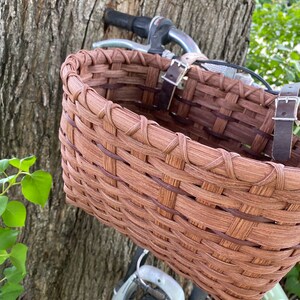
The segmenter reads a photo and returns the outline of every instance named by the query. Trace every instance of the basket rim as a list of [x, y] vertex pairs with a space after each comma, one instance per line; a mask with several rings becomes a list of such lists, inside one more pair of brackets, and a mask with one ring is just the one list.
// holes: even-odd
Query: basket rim
[[[142, 143], [146, 143], [160, 151], [164, 152], [171, 145], [175, 145], [171, 151], [173, 155], [181, 157], [187, 162], [198, 167], [203, 167], [212, 166], [211, 171], [221, 176], [225, 176], [233, 181], [246, 182], [253, 185], [274, 187], [280, 190], [288, 190], [293, 191], [300, 190], [300, 168], [287, 166], [280, 163], [258, 161], [251, 158], [244, 157], [234, 152], [230, 152], [219, 148], [212, 148], [193, 140], [181, 133], [174, 132], [150, 120], [104, 98], [82, 81], [77, 71], [82, 65], [94, 63], [95, 59], [103, 59], [110, 63], [115, 59], [120, 61], [120, 57], [124, 56], [123, 62], [128, 63], [128, 57], [133, 58], [146, 66], [150, 64], [145, 64], [145, 60], [151, 60], [151, 65], [158, 67], [163, 71], [170, 65], [171, 60], [155, 55], [134, 51], [119, 49], [109, 50], [97, 49], [89, 51], [84, 50], [68, 56], [62, 66], [60, 74], [64, 87], [64, 91], [67, 95], [72, 96], [76, 95], [77, 100], [84, 106], [88, 108], [95, 117], [106, 118], [114, 126], [119, 130]], [[189, 73], [195, 79], [200, 81], [203, 74], [207, 74], [211, 76], [211, 72], [203, 70], [195, 65]], [[270, 105], [274, 101], [273, 97], [265, 98], [260, 98], [264, 105]], [[220, 74], [213, 73], [220, 81], [224, 80]], [[249, 92], [247, 98], [251, 100], [251, 96], [254, 92]], [[266, 94], [261, 88], [261, 94]]]

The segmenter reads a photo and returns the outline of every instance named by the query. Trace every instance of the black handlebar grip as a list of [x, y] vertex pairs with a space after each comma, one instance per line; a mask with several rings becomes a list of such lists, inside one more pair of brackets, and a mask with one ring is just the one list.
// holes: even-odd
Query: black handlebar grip
[[110, 8], [107, 8], [104, 13], [104, 20], [105, 24], [111, 25], [133, 32], [139, 36], [143, 38], [147, 38], [149, 33], [149, 27], [152, 19], [148, 17], [138, 17], [134, 16], [124, 13], [116, 11]]

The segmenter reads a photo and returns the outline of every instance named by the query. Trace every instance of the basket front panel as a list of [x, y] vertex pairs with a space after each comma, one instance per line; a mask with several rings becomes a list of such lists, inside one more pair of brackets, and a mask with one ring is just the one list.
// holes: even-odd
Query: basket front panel
[[[192, 68], [184, 90], [177, 91], [172, 106], [172, 113], [157, 112], [153, 108], [158, 101], [160, 72], [165, 70], [170, 62], [157, 56], [132, 51], [110, 50], [99, 50], [90, 52], [82, 52], [67, 59], [62, 69], [64, 88], [63, 109], [60, 132], [63, 174], [68, 202], [82, 209], [131, 238], [135, 243], [150, 250], [159, 258], [167, 262], [176, 272], [193, 281], [220, 299], [259, 299], [280, 280], [300, 258], [300, 192], [300, 173], [298, 168], [289, 168], [271, 162], [266, 163], [241, 157], [240, 153], [260, 159], [267, 159], [272, 138], [272, 96], [197, 68]], [[299, 166], [299, 140], [295, 137], [293, 156], [289, 164]]]

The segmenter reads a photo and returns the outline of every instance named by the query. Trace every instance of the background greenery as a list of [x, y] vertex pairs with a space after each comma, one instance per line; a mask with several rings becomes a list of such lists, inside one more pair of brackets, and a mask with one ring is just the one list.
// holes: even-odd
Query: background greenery
[[300, 0], [286, 1], [257, 0], [256, 10], [253, 15], [253, 20], [250, 41], [250, 47], [247, 59], [247, 66], [258, 73], [274, 86], [280, 86], [287, 83], [300, 81]]
[[14, 200], [9, 199], [10, 195], [10, 189], [14, 187], [19, 187], [24, 198], [30, 202], [44, 207], [48, 198], [52, 184], [52, 177], [49, 173], [42, 170], [31, 172], [30, 169], [35, 163], [36, 159], [35, 155], [21, 159], [15, 158], [0, 160], [0, 300], [15, 300], [22, 294], [24, 290], [22, 282], [27, 273], [26, 268], [27, 246], [18, 242], [18, 237], [25, 224], [27, 213], [26, 208], [22, 201]]

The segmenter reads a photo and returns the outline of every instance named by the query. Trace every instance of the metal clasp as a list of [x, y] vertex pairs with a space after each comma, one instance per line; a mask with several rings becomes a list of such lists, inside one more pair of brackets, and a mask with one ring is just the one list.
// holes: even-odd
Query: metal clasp
[[177, 59], [173, 59], [167, 71], [162, 77], [165, 80], [175, 86], [178, 86], [187, 72], [189, 68], [189, 65], [186, 64]]
[[[275, 101], [275, 115], [272, 119], [276, 121], [297, 121], [297, 113], [300, 101], [300, 97], [294, 96], [279, 96]], [[293, 102], [295, 103], [290, 103]]]

